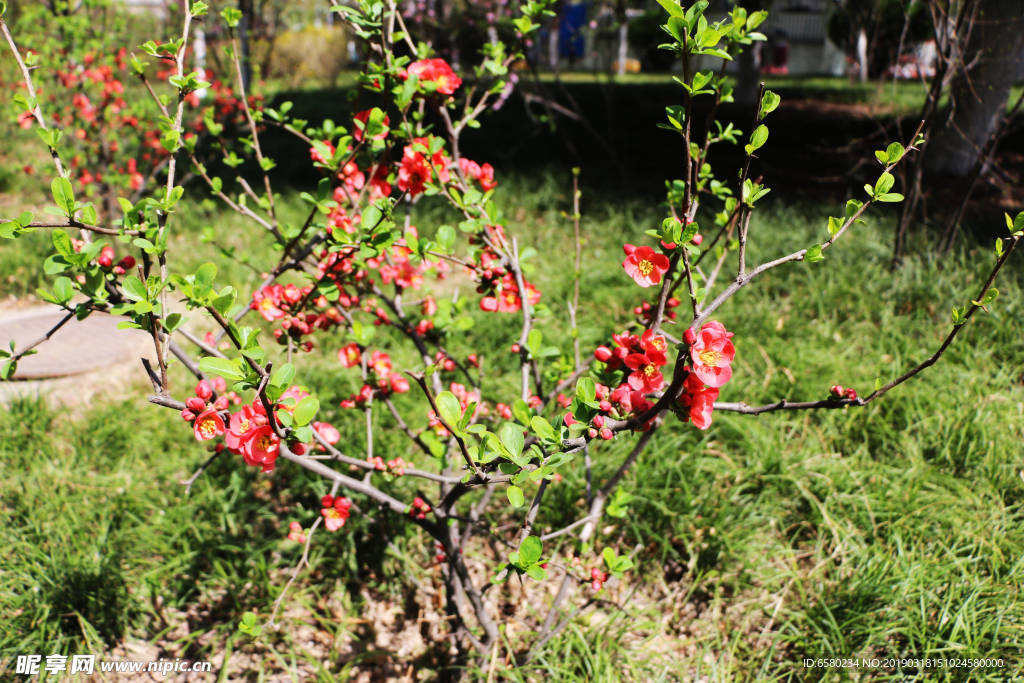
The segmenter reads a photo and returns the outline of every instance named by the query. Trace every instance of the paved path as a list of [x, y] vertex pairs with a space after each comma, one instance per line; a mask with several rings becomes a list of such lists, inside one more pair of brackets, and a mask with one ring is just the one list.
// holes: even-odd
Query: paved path
[[[0, 383], [0, 402], [14, 395], [54, 391], [61, 403], [77, 395], [90, 396], [97, 390], [128, 381], [132, 375], [145, 377], [140, 358], [154, 355], [151, 337], [140, 330], [117, 330], [117, 324], [123, 319], [100, 313], [94, 313], [82, 321], [71, 319], [49, 339], [36, 347], [39, 353], [21, 358], [13, 382]], [[0, 311], [0, 345], [8, 350], [10, 340], [15, 339], [18, 350], [35, 341], [46, 333], [66, 315], [53, 306]]]

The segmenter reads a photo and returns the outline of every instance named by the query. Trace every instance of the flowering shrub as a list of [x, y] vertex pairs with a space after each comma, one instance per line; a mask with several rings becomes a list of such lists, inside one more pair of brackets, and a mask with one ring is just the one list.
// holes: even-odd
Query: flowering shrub
[[[493, 568], [494, 584], [511, 576], [542, 582], [556, 568], [563, 582], [551, 609], [559, 612], [577, 586], [600, 592], [610, 579], [622, 580], [634, 561], [606, 547], [598, 563], [589, 542], [602, 516], [625, 517], [630, 498], [616, 486], [660, 428], [708, 429], [717, 409], [744, 413], [865, 406], [935, 362], [970, 318], [998, 295], [991, 283], [1022, 235], [1024, 214], [1009, 222], [1010, 236], [997, 242], [997, 262], [977, 299], [953, 311], [953, 331], [931, 359], [862, 398], [852, 389], [823, 388], [821, 400], [753, 406], [717, 401], [733, 374], [732, 362], [755, 344], [734, 338], [723, 304], [767, 270], [792, 262], [818, 263], [874, 202], [900, 202], [890, 170], [921, 142], [915, 135], [907, 149], [897, 142], [876, 154], [883, 170], [864, 201], [849, 200], [844, 217], [828, 219], [827, 240], [751, 268], [745, 260], [751, 216], [768, 190], [748, 177], [750, 157], [768, 141], [766, 119], [779, 104], [779, 96], [763, 91], [745, 148], [746, 158], [735, 187], [716, 179], [706, 159], [712, 144], [739, 142], [741, 133], [731, 127], [695, 131], [691, 124], [694, 98], [708, 97], [714, 110], [732, 97], [724, 77], [690, 68], [699, 55], [728, 59], [761, 36], [755, 30], [767, 15], [736, 9], [724, 21], [710, 25], [703, 15], [706, 1], [684, 8], [667, 0], [669, 48], [682, 61], [681, 106], [668, 107], [665, 128], [681, 137], [683, 180], [669, 183], [668, 214], [647, 245], [625, 245], [621, 277], [637, 284], [633, 324], [594, 350], [582, 349], [574, 334], [574, 363], [564, 368], [551, 359], [562, 354], [534, 324], [534, 309], [545, 295], [525, 278], [519, 242], [492, 200], [501, 187], [492, 167], [462, 157], [459, 137], [506, 91], [508, 67], [521, 53], [499, 42], [486, 47], [480, 67], [461, 77], [423, 45], [412, 44], [394, 1], [362, 0], [358, 7], [334, 5], [340, 17], [374, 46], [376, 58], [366, 63], [359, 82], [387, 104], [356, 112], [349, 125], [312, 128], [288, 116], [290, 105], [266, 109], [242, 90], [240, 64], [234, 38], [228, 50], [236, 70], [233, 100], [204, 116], [201, 134], [186, 138], [188, 102], [208, 76], [186, 70], [190, 22], [209, 13], [204, 2], [189, 2], [180, 39], [141, 47], [171, 65], [172, 98], [155, 100], [164, 116], [141, 123], [166, 152], [159, 189], [102, 209], [80, 200], [82, 183], [60, 160], [64, 149], [34, 92], [33, 77], [5, 23], [0, 25], [21, 69], [31, 112], [55, 161], [51, 186], [56, 220], [38, 221], [28, 212], [0, 224], [0, 235], [12, 239], [36, 230], [52, 230], [55, 254], [47, 260], [47, 272], [58, 277], [43, 297], [66, 312], [66, 320], [98, 312], [127, 316], [121, 327], [144, 330], [152, 336], [156, 362], [145, 366], [155, 391], [150, 402], [178, 411], [196, 439], [214, 444], [214, 457], [236, 456], [235, 464], [272, 472], [280, 465], [305, 468], [328, 481], [332, 492], [319, 500], [320, 515], [307, 530], [294, 521], [286, 537], [305, 546], [299, 573], [320, 525], [337, 534], [363, 503], [421, 527], [434, 541], [448, 591], [450, 608], [453, 639], [463, 655], [488, 653], [499, 638], [498, 624], [463, 558], [482, 509], [466, 509], [465, 496], [473, 490], [501, 491], [521, 524], [507, 562]], [[212, 195], [259, 226], [280, 252], [279, 262], [248, 298], [218, 276], [217, 263], [206, 263], [193, 272], [173, 271], [169, 237], [184, 188], [179, 164], [187, 164]], [[445, 350], [445, 339], [467, 332], [460, 305], [424, 294], [415, 305], [402, 299], [457, 270], [474, 280], [479, 310], [521, 321], [521, 334], [508, 342], [520, 365], [521, 391], [491, 405], [482, 389], [477, 355], [455, 358]], [[534, 530], [545, 491], [568, 467], [590, 468], [591, 451], [615, 439], [634, 439], [630, 453], [603, 487], [587, 494], [588, 514], [562, 529], [539, 535]], [[344, 337], [326, 356], [357, 376], [362, 387], [339, 405], [366, 427], [365, 449], [352, 442], [339, 449], [341, 432], [320, 419], [321, 400], [296, 383], [292, 353]], [[278, 221], [268, 172], [276, 163], [262, 153], [258, 135], [268, 125], [278, 125], [296, 138], [296, 155], [308, 158], [323, 178], [301, 195], [309, 213], [299, 227]], [[244, 136], [240, 146], [262, 169], [262, 193], [247, 185], [236, 201], [196, 155], [213, 142], [231, 159], [224, 136], [227, 115]], [[415, 449], [440, 467], [420, 470], [405, 458], [373, 454], [373, 413], [387, 409]], [[410, 214], [421, 197], [434, 197], [456, 209], [463, 220], [427, 238], [412, 225]], [[381, 328], [391, 328], [415, 350], [416, 367], [402, 367], [379, 345]], [[421, 491], [412, 501], [400, 501], [382, 486], [404, 476], [438, 484], [434, 501]], [[167, 375], [170, 354], [197, 376], [192, 397], [175, 397]], [[575, 533], [575, 552], [565, 561], [544, 557], [544, 540]], [[534, 1], [520, 7], [519, 39], [529, 36], [547, 5]], [[214, 322], [225, 339], [191, 334], [181, 309]], [[421, 399], [419, 414], [402, 416], [391, 397], [414, 391]], [[8, 377], [34, 344], [3, 353], [3, 377]], [[521, 662], [527, 662], [550, 638], [557, 619], [550, 618]], [[697, 220], [702, 201], [713, 225], [706, 245]], [[689, 316], [679, 339], [662, 327], [681, 318], [680, 306]], [[241, 16], [229, 8], [220, 14], [230, 36]], [[387, 35], [400, 36], [412, 57], [398, 56]], [[734, 264], [737, 274], [715, 294], [720, 273]], [[117, 261], [108, 237], [134, 252]], [[573, 214], [579, 272], [579, 192]], [[333, 464], [364, 472], [364, 478], [349, 476]], [[403, 225], [397, 215], [401, 202], [410, 208]], [[569, 314], [579, 308], [578, 279]], [[177, 340], [195, 346], [197, 360]], [[529, 505], [524, 490], [537, 485]], [[544, 368], [558, 379], [545, 383]], [[147, 86], [145, 68], [135, 74]], [[302, 283], [284, 282], [290, 272]]]

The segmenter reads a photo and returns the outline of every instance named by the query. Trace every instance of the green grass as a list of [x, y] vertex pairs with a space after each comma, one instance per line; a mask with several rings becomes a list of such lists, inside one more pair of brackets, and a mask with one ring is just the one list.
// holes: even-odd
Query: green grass
[[[605, 519], [594, 548], [641, 549], [629, 585], [610, 586], [609, 599], [630, 601], [586, 611], [555, 639], [531, 669], [513, 673], [498, 652], [495, 680], [564, 681], [842, 681], [849, 680], [1004, 681], [1021, 672], [1024, 560], [1020, 439], [1024, 434], [1020, 313], [1024, 300], [1017, 255], [999, 280], [999, 301], [973, 319], [940, 363], [867, 408], [747, 417], [718, 413], [707, 432], [670, 421], [622, 484], [635, 498], [623, 520]], [[183, 658], [206, 659], [222, 651], [244, 610], [267, 615], [301, 549], [283, 538], [290, 520], [312, 523], [324, 484], [286, 464], [266, 478], [232, 458], [220, 458], [186, 498], [178, 482], [208, 456], [173, 412], [146, 405], [142, 385], [74, 419], [38, 400], [17, 401], [0, 413], [0, 566], [0, 658], [32, 652], [99, 652], [126, 637], [175, 645]], [[862, 396], [932, 353], [949, 329], [949, 308], [972, 299], [995, 258], [988, 245], [942, 260], [915, 258], [893, 275], [888, 268], [892, 209], [874, 211], [819, 262], [772, 270], [715, 315], [736, 333], [737, 369], [721, 400], [754, 402], [823, 398], [830, 383], [855, 387]], [[343, 680], [377, 648], [372, 627], [357, 621], [377, 602], [408, 610], [415, 582], [437, 585], [430, 541], [395, 517], [387, 517], [388, 550], [380, 530], [357, 515], [342, 532], [314, 537], [312, 572], [303, 574], [288, 605], [301, 611], [281, 633], [266, 632], [254, 646], [237, 636], [232, 645], [260, 662], [242, 673], [253, 680], [305, 660], [320, 680]], [[620, 247], [660, 221], [658, 209], [631, 202], [609, 203], [584, 193], [581, 336], [586, 350], [623, 328], [642, 293], [622, 275]], [[499, 179], [511, 230], [536, 250], [528, 276], [544, 292], [539, 326], [548, 342], [572, 350], [564, 304], [572, 275], [567, 178]], [[217, 225], [217, 243], [237, 249], [260, 272], [274, 263], [263, 235], [231, 216], [191, 202], [186, 204], [172, 240], [181, 272], [216, 257], [216, 247], [198, 240], [204, 225]], [[481, 314], [470, 301], [474, 332], [450, 340], [453, 354], [480, 353], [485, 359], [485, 399], [508, 402], [518, 378], [508, 346], [519, 335], [516, 317]], [[299, 361], [300, 379], [320, 395], [326, 419], [340, 428], [345, 452], [360, 458], [365, 444], [361, 417], [336, 407], [359, 384], [332, 358], [341, 340], [335, 336]], [[822, 240], [830, 207], [765, 207], [753, 220], [751, 257], [756, 263]], [[1004, 668], [937, 670], [926, 673], [802, 668], [802, 658], [866, 657], [1003, 658]], [[580, 517], [583, 471], [576, 459], [546, 496], [538, 524], [554, 528]], [[0, 295], [32, 290], [5, 280], [17, 263], [26, 284], [44, 280], [33, 260], [48, 249], [42, 232], [1, 247]], [[413, 657], [393, 657], [398, 676], [411, 665], [430, 681], [447, 660], [446, 644], [437, 641]], [[516, 585], [501, 598], [518, 608], [505, 648], [527, 645], [532, 603], [522, 602]], [[414, 455], [386, 413], [378, 413], [377, 453]], [[600, 482], [616, 468], [632, 438], [595, 448], [595, 479]], [[297, 629], [308, 621], [334, 644], [322, 657], [309, 657]], [[424, 233], [451, 218], [447, 210], [424, 203], [412, 218]], [[421, 401], [410, 393], [398, 403], [413, 428], [425, 425]], [[378, 341], [405, 368], [417, 361], [385, 330]], [[251, 268], [238, 262], [220, 267], [224, 282], [251, 283]], [[488, 513], [495, 525], [516, 517], [496, 495]], [[416, 483], [400, 479], [381, 486], [399, 496], [412, 497]], [[544, 551], [562, 557], [573, 545], [565, 536]], [[303, 211], [294, 196], [281, 200], [288, 217]], [[174, 393], [186, 394], [190, 383], [177, 368]], [[490, 553], [477, 542], [466, 553]]]

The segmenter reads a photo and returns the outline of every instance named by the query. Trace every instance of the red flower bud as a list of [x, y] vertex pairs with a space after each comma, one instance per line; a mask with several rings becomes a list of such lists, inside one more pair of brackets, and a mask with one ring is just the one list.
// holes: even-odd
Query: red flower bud
[[213, 393], [212, 387], [208, 381], [204, 379], [197, 384], [195, 391], [196, 396], [204, 400], [211, 398]]
[[120, 261], [118, 265], [126, 271], [130, 270], [136, 266], [136, 262], [135, 258], [129, 255], [125, 257]]
[[602, 582], [598, 580], [594, 580], [591, 584], [592, 588], [596, 591], [600, 591], [602, 587]]
[[220, 396], [214, 403], [214, 408], [219, 411], [227, 410], [229, 404], [229, 400], [227, 396]]
[[597, 415], [599, 416], [594, 417], [592, 421], [593, 425], [599, 429], [603, 427], [605, 421], [603, 416]]
[[195, 419], [196, 415], [187, 409], [181, 411], [181, 416], [184, 421], [189, 422]]
[[835, 385], [830, 387], [829, 391], [832, 396], [838, 398], [842, 398], [844, 394], [844, 388], [840, 385]]
[[321, 500], [322, 507], [327, 508], [332, 507], [334, 502], [334, 498], [330, 495], [324, 495]]
[[857, 396], [857, 392], [852, 388], [847, 388], [844, 393], [846, 398], [852, 400], [856, 400]]
[[684, 341], [688, 344], [693, 344], [696, 340], [696, 334], [692, 328], [687, 328], [684, 332]]
[[696, 234], [692, 240], [691, 242], [696, 246], [698, 246], [702, 243], [703, 239], [703, 236], [699, 234]]
[[614, 436], [613, 432], [607, 428], [603, 428], [600, 432], [600, 437], [605, 440], [611, 440]]
[[480, 301], [479, 305], [481, 310], [487, 312], [493, 312], [497, 310], [498, 306], [498, 300], [494, 297], [483, 297]]
[[575, 418], [573, 414], [570, 412], [565, 414], [564, 419], [563, 417], [564, 424], [569, 425], [575, 424], [578, 422]]
[[196, 397], [192, 397], [186, 401], [186, 405], [188, 409], [194, 412], [201, 412], [205, 409], [206, 405], [204, 400], [200, 398]]
[[611, 359], [612, 355], [612, 351], [605, 346], [599, 346], [594, 352], [594, 356], [598, 361], [607, 363]]
[[613, 409], [611, 403], [606, 400], [600, 402], [599, 407], [602, 412], [609, 412]]
[[304, 455], [307, 450], [307, 446], [302, 443], [297, 443], [290, 446], [290, 450], [296, 455]]
[[520, 346], [517, 342], [511, 346], [511, 349], [510, 349], [512, 353], [519, 353], [520, 351]]
[[597, 430], [592, 428], [591, 427], [588, 431], [588, 437], [591, 439], [597, 438], [598, 434]]

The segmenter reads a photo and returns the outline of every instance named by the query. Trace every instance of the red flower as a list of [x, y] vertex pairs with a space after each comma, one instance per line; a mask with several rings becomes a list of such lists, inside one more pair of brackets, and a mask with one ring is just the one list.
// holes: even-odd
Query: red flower
[[339, 349], [337, 355], [339, 360], [345, 368], [350, 368], [360, 365], [361, 361], [361, 354], [356, 343], [353, 342]]
[[424, 185], [431, 180], [432, 174], [430, 166], [422, 154], [413, 151], [411, 146], [406, 146], [398, 174], [398, 186], [400, 190], [409, 192], [412, 198], [424, 192]]
[[249, 466], [262, 466], [263, 472], [271, 472], [274, 468], [274, 462], [278, 456], [279, 450], [279, 438], [274, 434], [270, 425], [265, 425], [256, 429], [248, 440], [243, 445], [243, 459]]
[[625, 365], [634, 371], [627, 380], [629, 385], [635, 390], [649, 393], [660, 389], [665, 382], [659, 367], [665, 362], [659, 364], [658, 360], [664, 360], [664, 355], [659, 359], [657, 355], [649, 354], [629, 354], [624, 360]]
[[200, 441], [212, 439], [219, 435], [224, 433], [225, 429], [223, 421], [214, 409], [208, 409], [200, 414], [196, 419], [193, 427], [195, 438]]
[[735, 349], [729, 338], [733, 336], [718, 321], [713, 321], [704, 324], [690, 348], [690, 353], [693, 360], [693, 373], [709, 387], [721, 387], [731, 378], [732, 372], [730, 365], [735, 356]]
[[372, 355], [370, 363], [370, 368], [376, 373], [379, 378], [386, 378], [392, 372], [392, 363], [389, 355], [378, 350], [375, 350]]
[[329, 495], [323, 497], [322, 503], [325, 507], [320, 511], [324, 518], [326, 528], [330, 531], [335, 531], [343, 527], [350, 514], [351, 503], [348, 499], [343, 497], [333, 498]]
[[690, 405], [690, 417], [694, 425], [699, 429], [703, 430], [708, 428], [712, 421], [712, 415], [714, 402], [718, 397], [720, 391], [716, 388], [708, 388], [693, 395]]
[[445, 61], [441, 59], [429, 59], [415, 62], [409, 65], [406, 74], [418, 76], [421, 82], [435, 82], [437, 92], [446, 95], [452, 95], [457, 88], [461, 85], [462, 81]]
[[256, 310], [268, 321], [272, 321], [284, 317], [285, 315], [284, 311], [279, 308], [281, 302], [279, 293], [271, 287], [266, 288], [253, 292], [253, 300], [250, 305], [251, 309]]
[[485, 192], [490, 190], [497, 186], [497, 182], [494, 179], [494, 168], [488, 163], [486, 163], [481, 166], [481, 171], [479, 177], [477, 178], [482, 188]]
[[410, 389], [409, 381], [404, 377], [397, 373], [392, 373], [389, 378], [390, 382], [391, 390], [394, 393], [407, 393]]
[[638, 285], [644, 288], [659, 284], [662, 276], [669, 268], [670, 262], [666, 256], [657, 253], [649, 247], [644, 246], [633, 249], [622, 264], [628, 275], [632, 277]]

